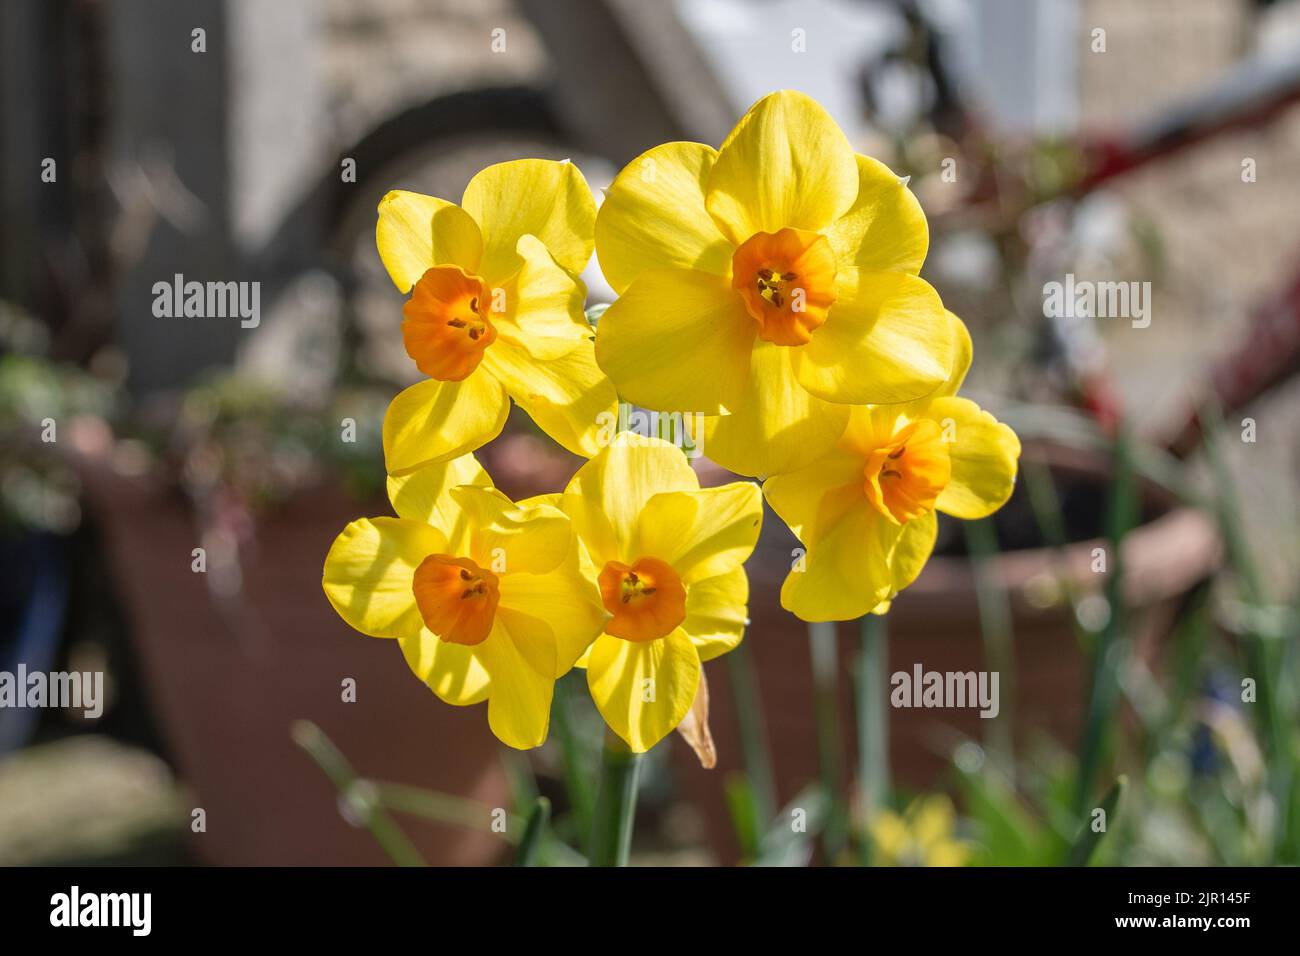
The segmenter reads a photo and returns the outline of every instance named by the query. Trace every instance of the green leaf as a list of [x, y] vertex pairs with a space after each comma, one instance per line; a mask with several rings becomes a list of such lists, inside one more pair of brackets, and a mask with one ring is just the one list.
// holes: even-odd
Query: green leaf
[[819, 784], [813, 784], [801, 791], [780, 813], [778, 818], [762, 840], [759, 854], [753, 865], [758, 866], [806, 866], [810, 860], [815, 848], [815, 841], [825, 826], [830, 813], [831, 801]]
[[998, 769], [990, 767], [981, 772], [961, 774], [962, 789], [966, 799], [967, 816], [975, 826], [977, 839], [987, 848], [989, 861], [999, 865], [1022, 866], [1044, 865], [1047, 861], [1041, 858], [1040, 848], [1044, 845], [1045, 832], [1040, 823], [1026, 811], [1017, 793]]
[[762, 835], [753, 786], [747, 777], [737, 774], [727, 777], [724, 786], [725, 797], [733, 830], [738, 842], [742, 859], [751, 860], [757, 856]]
[[1120, 775], [1102, 800], [1100, 807], [1105, 813], [1105, 831], [1094, 831], [1091, 818], [1085, 823], [1079, 836], [1076, 840], [1067, 859], [1067, 866], [1085, 866], [1105, 835], [1115, 823], [1117, 816], [1116, 811], [1119, 801], [1127, 786], [1127, 776]]
[[370, 781], [358, 777], [347, 760], [325, 733], [312, 721], [299, 719], [291, 727], [291, 736], [294, 742], [310, 756], [335, 787], [339, 797], [340, 810], [345, 811], [350, 822], [366, 827], [376, 841], [395, 864], [402, 866], [424, 866], [424, 861], [420, 853], [381, 805], [377, 797], [377, 786]]
[[544, 797], [538, 797], [528, 818], [513, 864], [518, 867], [536, 866], [537, 856], [551, 811], [550, 801]]

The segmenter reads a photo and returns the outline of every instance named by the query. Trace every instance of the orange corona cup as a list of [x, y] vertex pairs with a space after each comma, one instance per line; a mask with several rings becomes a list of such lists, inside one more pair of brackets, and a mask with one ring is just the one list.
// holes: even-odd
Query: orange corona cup
[[656, 558], [642, 557], [629, 565], [619, 561], [608, 561], [599, 575], [598, 581], [604, 605], [612, 616], [605, 628], [605, 633], [631, 641], [648, 641], [665, 637], [685, 620], [686, 591], [678, 574], [665, 562]]

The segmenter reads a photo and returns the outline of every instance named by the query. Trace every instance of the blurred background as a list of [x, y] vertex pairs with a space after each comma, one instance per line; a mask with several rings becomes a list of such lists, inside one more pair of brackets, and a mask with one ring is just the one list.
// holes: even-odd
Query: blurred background
[[[414, 374], [397, 335], [401, 301], [374, 252], [375, 205], [387, 189], [408, 188], [455, 200], [479, 167], [518, 156], [573, 158], [598, 194], [626, 161], [667, 139], [718, 143], [749, 104], [774, 88], [799, 88], [823, 102], [859, 149], [906, 175], [930, 218], [931, 247], [923, 274], [971, 328], [976, 347], [970, 394], [1020, 432], [1026, 448], [1015, 498], [992, 520], [941, 525], [938, 554], [882, 624], [808, 630], [777, 604], [794, 539], [771, 513], [750, 569], [752, 624], [739, 651], [707, 665], [719, 767], [706, 772], [676, 736], [654, 749], [643, 768], [633, 863], [1259, 864], [1300, 861], [1298, 595], [1300, 560], [1300, 4], [1294, 0], [394, 0], [11, 0], [0, 16], [0, 671], [102, 670], [108, 699], [99, 720], [57, 709], [0, 709], [0, 863], [304, 864], [578, 862], [590, 819], [600, 728], [577, 671], [560, 682], [548, 745], [526, 756], [497, 746], [480, 708], [445, 707], [410, 675], [393, 644], [358, 637], [327, 607], [318, 582], [328, 543], [352, 517], [386, 513], [379, 425], [387, 402]], [[1001, 714], [885, 707], [885, 675], [917, 665], [940, 671], [997, 670], [1001, 676]], [[514, 413], [505, 434], [479, 456], [510, 495], [557, 491], [578, 464]], [[1043, 287], [1066, 278], [1151, 283], [1150, 326], [1102, 316], [1046, 317]], [[155, 316], [153, 285], [185, 280], [260, 282], [261, 322]], [[553, 810], [540, 838], [523, 840], [542, 796]], [[594, 261], [584, 276], [594, 305], [611, 297]], [[701, 460], [706, 484], [730, 477]]]

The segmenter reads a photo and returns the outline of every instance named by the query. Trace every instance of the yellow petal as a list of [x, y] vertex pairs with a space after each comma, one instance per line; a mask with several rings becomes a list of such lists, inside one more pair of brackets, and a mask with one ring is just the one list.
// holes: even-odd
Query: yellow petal
[[408, 387], [395, 397], [384, 416], [383, 435], [386, 468], [389, 474], [402, 476], [427, 465], [457, 458], [480, 447], [497, 436], [504, 426], [509, 407], [505, 391], [499, 381], [484, 369], [478, 369], [461, 382], [442, 382], [430, 379]]
[[705, 188], [718, 152], [706, 145], [687, 142], [673, 142], [654, 147], [629, 163], [610, 184], [597, 215], [595, 227], [596, 251], [604, 277], [620, 296], [641, 273], [653, 269], [699, 270], [724, 276], [729, 272], [734, 247], [722, 235], [705, 208]]
[[403, 518], [423, 521], [436, 527], [447, 537], [450, 547], [454, 548], [463, 536], [463, 511], [449, 496], [450, 489], [459, 485], [468, 484], [491, 487], [491, 477], [471, 453], [458, 458], [428, 466], [401, 477], [387, 477], [387, 488], [389, 499], [398, 515]]
[[934, 512], [930, 512], [910, 520], [904, 525], [891, 558], [891, 591], [895, 593], [901, 591], [914, 582], [932, 553], [937, 535], [937, 520]]
[[601, 431], [617, 416], [617, 397], [613, 385], [597, 365], [592, 343], [585, 339], [576, 347], [555, 359], [541, 360], [532, 358], [522, 349], [508, 342], [498, 341], [488, 351], [484, 362], [488, 368], [504, 385], [509, 394], [548, 436], [574, 454], [589, 458], [599, 451]]
[[910, 420], [924, 416], [929, 401], [928, 397], [911, 404], [875, 406], [854, 406], [839, 446], [842, 450], [861, 456], [865, 468], [866, 459], [876, 449], [890, 442], [894, 434]]
[[606, 723], [635, 752], [645, 752], [674, 729], [690, 709], [695, 698], [701, 667], [697, 651], [679, 627], [663, 639], [645, 642], [632, 642], [606, 635], [600, 636], [592, 647], [587, 670], [588, 684], [593, 700]]
[[524, 508], [535, 507], [541, 505], [548, 505], [553, 507], [560, 508], [562, 503], [562, 492], [554, 492], [529, 497], [521, 500], [517, 503], [519, 507]]
[[574, 529], [588, 557], [593, 575], [597, 575], [607, 562], [616, 560], [629, 561], [610, 517], [604, 512], [598, 499], [586, 494], [566, 492], [562, 497], [560, 507], [570, 518]]
[[895, 865], [910, 841], [910, 836], [906, 825], [899, 815], [888, 809], [878, 813], [873, 817], [869, 827], [873, 845], [877, 852], [891, 865]]
[[859, 174], [854, 153], [841, 130], [821, 106], [804, 94], [792, 91], [778, 91], [759, 100], [748, 111], [722, 145], [708, 181], [706, 207], [724, 235], [738, 245], [757, 232], [774, 233], [786, 227], [820, 232], [849, 211], [857, 196]]
[[398, 190], [387, 193], [379, 203], [376, 230], [376, 244], [382, 261], [398, 290], [406, 294], [426, 270], [435, 265], [454, 264], [471, 273], [478, 271], [483, 243], [478, 227], [471, 216], [455, 204], [423, 194]]
[[519, 652], [516, 642], [499, 618], [488, 638], [475, 647], [475, 653], [490, 676], [491, 684], [488, 708], [489, 725], [493, 733], [504, 743], [517, 749], [529, 749], [540, 745], [546, 739], [554, 682], [550, 668], [541, 671]]
[[[575, 536], [572, 549], [555, 570], [528, 578], [518, 576], [507, 580], [507, 596], [502, 600], [511, 606], [516, 604], [546, 608], [561, 592], [567, 605], [564, 610], [547, 611], [543, 616], [551, 620], [563, 620], [565, 626], [556, 628], [556, 666], [562, 675], [579, 661], [586, 666], [584, 659], [593, 641], [610, 615], [601, 602], [601, 591], [594, 585], [598, 570], [581, 540]], [[563, 510], [564, 492], [553, 492], [522, 499], [519, 503], [520, 509], [526, 510], [541, 506]]]
[[405, 660], [412, 671], [444, 702], [458, 706], [472, 705], [488, 698], [490, 690], [490, 676], [475, 656], [473, 646], [442, 641], [424, 627], [418, 634], [402, 638], [400, 644]]
[[970, 854], [965, 844], [954, 841], [949, 841], [931, 847], [926, 851], [925, 865], [932, 867], [957, 867], [964, 866]]
[[985, 517], [998, 509], [1009, 497], [1014, 487], [1021, 444], [1014, 432], [970, 400], [956, 397], [943, 397], [929, 403], [926, 415], [938, 422], [954, 440], [948, 447], [951, 463], [951, 479], [935, 503], [938, 509], [959, 518], [970, 519]]
[[608, 615], [604, 609], [593, 581], [580, 570], [576, 546], [561, 564], [545, 574], [510, 574], [501, 578], [499, 613], [506, 613], [512, 632], [521, 632], [533, 623], [545, 626], [554, 645], [554, 677], [560, 677], [570, 669], [602, 631]]
[[858, 154], [856, 160], [859, 180], [856, 201], [850, 210], [827, 229], [826, 234], [842, 265], [852, 265], [864, 271], [896, 271], [918, 275], [928, 249], [928, 227], [925, 215], [915, 196], [888, 167], [874, 159]]
[[555, 632], [547, 621], [527, 612], [512, 608], [505, 608], [498, 606], [496, 622], [500, 633], [504, 633], [514, 646], [514, 650], [533, 670], [554, 680], [557, 672], [557, 645]]
[[521, 269], [503, 285], [493, 290], [494, 310], [490, 316], [502, 340], [515, 344], [535, 359], [549, 359], [561, 356], [584, 344], [589, 347], [594, 333], [583, 312], [586, 291], [584, 285], [557, 265], [551, 255], [536, 237], [525, 234], [517, 243]]
[[800, 468], [827, 453], [842, 433], [849, 417], [849, 406], [829, 403], [809, 393], [797, 380], [790, 359], [791, 349], [760, 341], [752, 351], [750, 373], [745, 382], [744, 395], [736, 402], [729, 415], [707, 419], [702, 453], [718, 464], [740, 475], [767, 476]]
[[762, 497], [758, 485], [748, 482], [735, 482], [726, 485], [698, 490], [660, 493], [649, 499], [639, 517], [631, 553], [637, 557], [655, 557], [668, 563], [685, 584], [724, 574], [740, 566], [752, 553], [758, 538], [762, 516]]
[[483, 235], [484, 247], [479, 273], [491, 284], [501, 284], [518, 270], [517, 242], [525, 233], [538, 237], [561, 267], [576, 275], [582, 271], [591, 257], [594, 240], [595, 202], [587, 184], [573, 163], [536, 159], [523, 159], [491, 165], [475, 175], [468, 184], [462, 200], [462, 207], [477, 221]]
[[922, 848], [948, 840], [954, 830], [955, 816], [951, 803], [944, 797], [938, 795], [919, 799], [910, 809], [909, 814], [914, 839]]
[[906, 402], [931, 394], [950, 377], [957, 345], [951, 324], [936, 292], [924, 280], [904, 273], [859, 273], [852, 270], [841, 274], [837, 283], [838, 297], [825, 324], [814, 333], [809, 344], [793, 350], [794, 367], [801, 385], [813, 394], [830, 401], [854, 404], [884, 404]]
[[660, 411], [716, 414], [742, 400], [744, 382], [749, 376], [750, 355], [757, 336], [757, 326], [725, 279], [705, 272], [659, 269], [644, 272], [599, 319], [596, 340], [596, 357], [624, 400]]
[[439, 531], [422, 522], [395, 518], [378, 517], [353, 521], [336, 538], [326, 557], [322, 582], [326, 596], [342, 618], [355, 629], [371, 636], [398, 638], [417, 634], [424, 625], [415, 602], [412, 585], [415, 570], [427, 555], [443, 551], [446, 539]]
[[823, 537], [808, 546], [802, 571], [797, 567], [788, 574], [781, 591], [781, 605], [805, 621], [851, 620], [862, 616], [891, 595], [892, 588], [891, 559], [902, 529], [888, 521], [864, 499], [848, 509]]
[[686, 616], [682, 626], [698, 653], [701, 661], [709, 661], [733, 649], [740, 643], [748, 618], [747, 604], [749, 591], [747, 576], [743, 567], [737, 567], [727, 573], [695, 582], [687, 589]]
[[562, 507], [572, 520], [575, 530], [598, 567], [611, 560], [630, 562], [637, 558], [628, 552], [635, 535], [640, 512], [653, 496], [662, 492], [699, 490], [698, 479], [682, 451], [674, 445], [657, 438], [648, 437], [619, 442], [602, 450], [576, 472], [566, 488]]
[[801, 542], [814, 543], [839, 521], [848, 510], [864, 498], [865, 460], [862, 455], [836, 446], [831, 452], [804, 468], [768, 478], [763, 485], [763, 494], [773, 509]]
[[484, 568], [490, 570], [504, 582], [507, 577], [520, 573], [543, 574], [553, 570], [566, 559], [574, 545], [573, 531], [568, 517], [558, 509], [544, 504], [521, 509], [496, 488], [462, 485], [450, 490], [450, 496], [465, 511], [470, 541], [470, 553], [459, 557], [468, 557]]
[[963, 321], [950, 311], [945, 310], [955, 345], [951, 370], [948, 380], [936, 390], [931, 397], [938, 397], [957, 394], [965, 379], [971, 365], [973, 354], [973, 347], [969, 331]]

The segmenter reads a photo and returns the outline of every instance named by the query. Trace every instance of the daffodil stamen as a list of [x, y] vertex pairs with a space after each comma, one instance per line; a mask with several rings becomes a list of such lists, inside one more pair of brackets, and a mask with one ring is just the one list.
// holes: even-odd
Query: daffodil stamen
[[657, 592], [657, 588], [646, 584], [634, 571], [629, 570], [625, 575], [621, 583], [621, 596], [620, 600], [622, 604], [629, 604], [632, 600], [650, 596]]
[[631, 565], [618, 561], [607, 561], [598, 578], [603, 603], [613, 617], [606, 625], [606, 633], [634, 642], [652, 641], [665, 637], [681, 624], [686, 615], [686, 591], [681, 579], [668, 563], [656, 558], [641, 557]]
[[457, 644], [474, 645], [482, 643], [492, 630], [499, 598], [499, 581], [494, 573], [479, 566], [474, 561], [445, 554], [433, 554], [424, 559], [415, 572], [412, 589], [419, 611], [428, 629], [444, 641]]
[[496, 340], [497, 330], [479, 306], [486, 294], [486, 285], [483, 279], [456, 266], [437, 266], [427, 270], [415, 285], [411, 299], [404, 305], [402, 330], [405, 349], [422, 373], [441, 381], [462, 381], [478, 367], [487, 348]]
[[836, 262], [833, 250], [824, 235], [784, 227], [775, 233], [757, 233], [738, 247], [733, 257], [732, 287], [739, 293], [749, 314], [759, 324], [759, 337], [775, 344], [789, 346], [805, 345], [825, 322], [835, 295]]
[[951, 459], [938, 422], [928, 419], [921, 419], [902, 426], [885, 444], [871, 452], [864, 468], [864, 491], [873, 506], [893, 522], [900, 524], [928, 513], [934, 509], [937, 499], [949, 482], [951, 475]]

